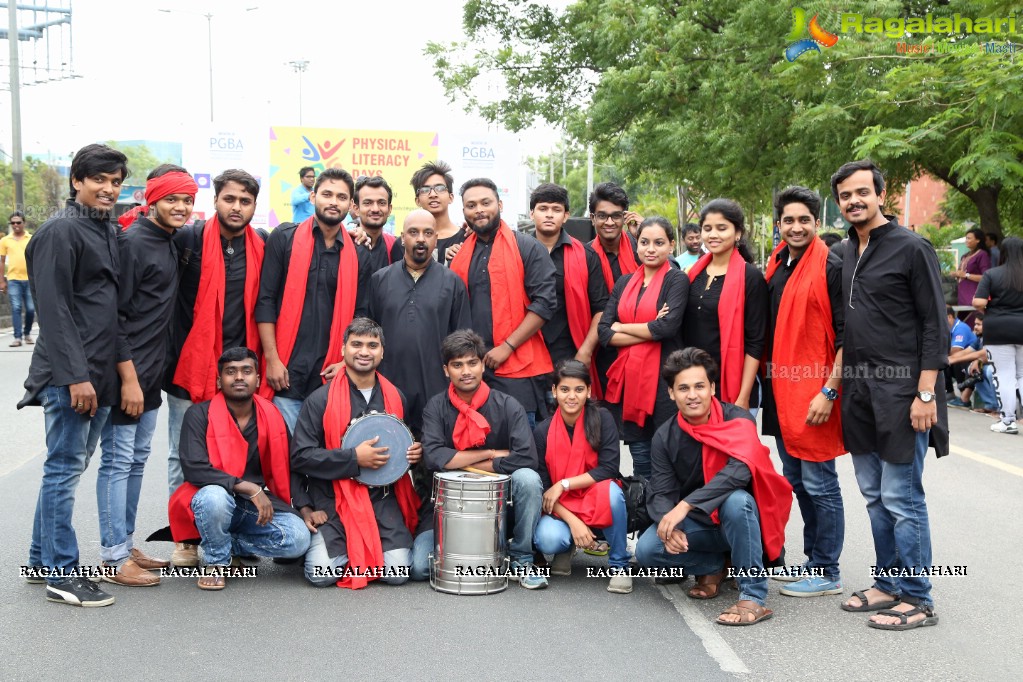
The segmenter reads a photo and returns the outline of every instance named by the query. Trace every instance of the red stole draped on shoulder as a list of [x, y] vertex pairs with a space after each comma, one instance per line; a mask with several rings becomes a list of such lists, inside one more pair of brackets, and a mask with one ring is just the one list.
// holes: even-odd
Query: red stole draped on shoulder
[[[530, 302], [524, 285], [525, 273], [520, 251], [514, 234], [502, 220], [494, 235], [490, 261], [488, 266], [490, 281], [493, 326], [492, 335], [494, 347], [502, 345], [524, 320]], [[513, 378], [531, 377], [551, 372], [553, 368], [542, 335], [539, 331], [519, 346], [495, 372], [497, 376]], [[465, 241], [459, 252], [451, 261], [450, 268], [469, 287], [469, 273], [472, 256], [478, 239], [474, 231]]]
[[[829, 420], [818, 426], [806, 425], [806, 413], [810, 403], [830, 376], [836, 355], [832, 313], [826, 273], [828, 247], [818, 238], [814, 238], [787, 281], [783, 290], [773, 339], [771, 387], [775, 398], [777, 416], [786, 450], [799, 459], [818, 462], [831, 460], [845, 452], [842, 430], [840, 398], [835, 400]], [[778, 267], [777, 255], [785, 247], [783, 242], [771, 255], [765, 277], [769, 282]], [[817, 373], [808, 375], [799, 368], [827, 368], [827, 374]]]
[[396, 241], [396, 237], [386, 232], [381, 235], [386, 249], [387, 257], [389, 264], [393, 264], [392, 254], [393, 246]]
[[[631, 242], [624, 231], [620, 234], [618, 260], [622, 275], [632, 274], [639, 266], [636, 262], [634, 251]], [[615, 282], [608, 257], [597, 237], [590, 242], [600, 261], [605, 282], [609, 293], [613, 290]]]
[[[276, 325], [276, 338], [278, 354], [282, 363], [287, 366], [290, 360], [299, 329], [305, 300], [309, 268], [315, 246], [313, 231], [314, 218], [310, 217], [301, 223], [295, 230], [280, 313]], [[337, 281], [327, 354], [322, 369], [342, 361], [343, 339], [344, 330], [354, 317], [359, 275], [358, 258], [354, 242], [342, 226], [336, 238], [342, 240]], [[260, 394], [271, 399], [274, 391], [265, 380], [260, 386]]]
[[[223, 318], [225, 307], [226, 275], [218, 217], [215, 215], [205, 223], [202, 246], [200, 279], [193, 309], [193, 325], [183, 345], [173, 379], [173, 383], [187, 390], [193, 403], [209, 400], [216, 394], [217, 362], [223, 351]], [[259, 290], [261, 266], [264, 253], [264, 244], [250, 225], [245, 230], [246, 269], [244, 291], [244, 308], [246, 316], [246, 346], [261, 356], [261, 346], [254, 314], [254, 309]]]
[[[724, 421], [721, 402], [716, 398], [712, 398], [709, 423], [699, 425], [689, 424], [679, 412], [677, 423], [681, 429], [703, 445], [702, 452], [704, 481], [709, 482], [728, 462], [730, 456], [748, 465], [752, 475], [752, 493], [759, 511], [763, 547], [767, 558], [773, 562], [779, 557], [784, 545], [784, 532], [792, 504], [792, 487], [784, 477], [776, 472], [770, 460], [770, 451], [759, 439], [754, 422], [743, 418]], [[712, 520], [719, 524], [718, 511], [712, 513]]]
[[[384, 567], [384, 559], [379, 530], [367, 486], [353, 479], [342, 479], [333, 481], [336, 509], [344, 528], [350, 567], [356, 575], [344, 577], [337, 582], [338, 587], [360, 589], [376, 578], [371, 575]], [[333, 450], [341, 448], [341, 442], [351, 420], [351, 403], [349, 378], [343, 367], [329, 387], [327, 405], [323, 420], [325, 447]], [[409, 532], [414, 532], [417, 524], [420, 501], [413, 487], [411, 478], [406, 474], [394, 484], [393, 489]], [[386, 378], [377, 373], [377, 380], [383, 395], [386, 412], [403, 419], [403, 408], [399, 392]]]
[[[253, 396], [261, 470], [267, 488], [280, 500], [291, 504], [289, 446], [287, 428], [283, 418], [271, 402], [258, 396]], [[238, 478], [243, 477], [247, 463], [249, 446], [228, 408], [223, 394], [218, 392], [210, 402], [206, 440], [210, 464], [216, 469]], [[171, 532], [176, 543], [194, 540], [200, 537], [190, 503], [199, 488], [185, 481], [171, 496], [168, 507]]]
[[[576, 421], [573, 436], [570, 438], [560, 410], [556, 410], [548, 431], [545, 461], [549, 474], [554, 482], [584, 474], [596, 467], [598, 463], [598, 454], [591, 446], [585, 437], [585, 406]], [[612, 524], [612, 515], [609, 497], [609, 488], [614, 479], [604, 479], [585, 489], [571, 489], [560, 495], [559, 502], [589, 527], [606, 528]]]
[[478, 411], [486, 402], [490, 395], [490, 388], [485, 382], [481, 382], [470, 403], [467, 403], [458, 396], [453, 384], [449, 384], [448, 391], [448, 399], [459, 413], [453, 429], [453, 444], [457, 450], [467, 450], [481, 447], [491, 430], [488, 420]]
[[[617, 358], [608, 370], [607, 375], [608, 380], [606, 398], [609, 402], [622, 404], [624, 420], [643, 426], [647, 418], [653, 415], [660, 379], [660, 364], [661, 343], [657, 341], [646, 341], [641, 343], [619, 348]], [[617, 310], [619, 321], [626, 324], [651, 322], [656, 319], [658, 311], [658, 301], [666, 274], [670, 266], [666, 260], [654, 275], [641, 299], [639, 295], [643, 284], [645, 270], [641, 269], [633, 273], [620, 298]]]
[[[564, 278], [564, 287], [568, 325], [573, 342], [577, 349], [581, 347], [589, 331], [593, 316], [591, 312], [588, 291], [589, 274], [584, 244], [570, 236], [571, 244], [563, 247]], [[595, 356], [590, 363], [591, 390], [593, 397], [599, 400], [603, 398]]]
[[[722, 401], [732, 403], [737, 398], [741, 388], [743, 368], [745, 360], [744, 338], [745, 288], [745, 274], [746, 264], [738, 249], [733, 248], [718, 304], [718, 312], [720, 343], [720, 393]], [[691, 283], [705, 269], [712, 259], [712, 254], [708, 253], [700, 257], [689, 269], [688, 274]]]

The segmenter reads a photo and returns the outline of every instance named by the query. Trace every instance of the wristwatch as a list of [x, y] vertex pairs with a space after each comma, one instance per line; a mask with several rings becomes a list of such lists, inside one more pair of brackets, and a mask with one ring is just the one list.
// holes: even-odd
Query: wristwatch
[[564, 491], [568, 491], [570, 488], [570, 484], [569, 479], [565, 478], [567, 479], [562, 479], [560, 482], [564, 490]]
[[829, 388], [825, 386], [820, 391], [825, 397], [829, 401], [833, 401], [837, 399], [838, 395], [838, 391], [835, 389]]
[[916, 396], [924, 403], [931, 403], [935, 398], [935, 394], [930, 391], [917, 391]]

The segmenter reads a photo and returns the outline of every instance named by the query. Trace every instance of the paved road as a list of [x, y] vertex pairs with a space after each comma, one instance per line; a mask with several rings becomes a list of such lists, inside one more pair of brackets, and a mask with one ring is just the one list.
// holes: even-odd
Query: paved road
[[[607, 594], [604, 579], [586, 579], [578, 558], [572, 578], [554, 578], [549, 590], [530, 593], [517, 587], [490, 597], [459, 597], [435, 593], [423, 584], [395, 588], [373, 585], [362, 592], [308, 587], [297, 568], [261, 562], [257, 580], [234, 579], [223, 593], [202, 593], [188, 579], [169, 579], [151, 589], [108, 586], [118, 604], [104, 609], [78, 609], [45, 603], [41, 586], [28, 586], [17, 574], [25, 560], [44, 453], [41, 409], [14, 410], [30, 356], [24, 349], [7, 349], [9, 334], [0, 339], [0, 519], [0, 679], [93, 678], [115, 671], [149, 678], [272, 677], [283, 679], [356, 678], [456, 679], [610, 677], [768, 680], [788, 678], [850, 680], [881, 678], [988, 680], [1019, 679], [1023, 623], [1011, 585], [1023, 567], [1019, 518], [1023, 518], [1023, 438], [990, 433], [988, 417], [952, 410], [953, 455], [940, 461], [929, 458], [925, 477], [937, 564], [967, 566], [967, 576], [934, 578], [939, 626], [901, 634], [867, 629], [864, 616], [839, 611], [840, 598], [793, 599], [780, 596], [773, 582], [769, 602], [775, 619], [753, 628], [723, 628], [710, 622], [736, 593], [706, 603], [688, 600], [679, 586], [661, 587], [640, 578], [632, 595]], [[847, 456], [838, 462], [846, 503], [847, 533], [842, 565], [847, 592], [866, 587], [873, 558], [866, 516]], [[145, 480], [138, 525], [142, 536], [166, 524], [166, 425], [162, 418]], [[75, 515], [83, 564], [98, 563], [94, 462], [81, 481]], [[799, 557], [801, 530], [797, 509], [789, 526], [787, 549], [791, 559]], [[155, 543], [143, 546], [152, 555], [167, 556], [170, 545]]]

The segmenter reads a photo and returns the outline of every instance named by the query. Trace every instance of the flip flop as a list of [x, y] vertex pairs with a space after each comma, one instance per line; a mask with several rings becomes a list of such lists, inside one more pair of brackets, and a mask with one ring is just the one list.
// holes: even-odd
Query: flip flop
[[583, 550], [585, 554], [596, 556], [606, 556], [609, 551], [609, 544], [605, 541], [596, 541], [592, 547]]
[[[198, 588], [205, 591], [217, 591], [225, 589], [226, 585], [226, 579], [224, 575], [224, 569], [229, 568], [225, 566], [214, 566], [206, 568], [219, 569], [206, 572], [204, 569], [204, 574], [198, 579], [197, 584]], [[214, 578], [213, 584], [207, 585], [202, 584], [204, 579]]]
[[[883, 624], [867, 620], [868, 627], [883, 630], [900, 631], [935, 625], [938, 623], [938, 617], [934, 612], [932, 608], [922, 608], [914, 606], [911, 610], [904, 612], [887, 609], [882, 610], [877, 613], [881, 615], [901, 618], [901, 622], [897, 624]], [[925, 618], [910, 623], [909, 618], [917, 614], [923, 614]]]
[[840, 605], [843, 610], [850, 612], [867, 612], [878, 611], [891, 608], [903, 602], [900, 599], [890, 600], [870, 604], [865, 594], [866, 590], [853, 592], [851, 595], [857, 598], [862, 602], [861, 606], [856, 607], [850, 606], [844, 603]]

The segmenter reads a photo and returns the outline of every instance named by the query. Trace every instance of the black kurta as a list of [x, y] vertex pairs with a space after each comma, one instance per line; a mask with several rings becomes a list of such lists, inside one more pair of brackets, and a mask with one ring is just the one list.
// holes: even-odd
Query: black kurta
[[429, 262], [418, 281], [414, 280], [402, 260], [372, 275], [369, 302], [369, 316], [382, 326], [385, 337], [385, 352], [379, 371], [401, 389], [409, 401], [405, 421], [414, 433], [422, 433], [422, 413], [429, 398], [447, 389], [449, 382], [443, 369], [441, 343], [452, 332], [473, 327], [465, 285], [456, 274], [435, 262]]
[[[265, 487], [258, 447], [258, 428], [255, 410], [242, 433], [248, 444], [248, 455], [245, 470], [241, 477], [235, 477], [213, 467], [210, 462], [206, 439], [209, 422], [209, 411], [210, 401], [191, 405], [186, 411], [183, 418], [179, 452], [184, 480], [200, 488], [209, 485], [219, 485], [235, 496], [234, 486], [243, 481], [255, 483]], [[298, 515], [296, 508], [308, 506], [309, 502], [301, 486], [301, 479], [292, 470], [290, 487], [295, 507], [290, 502], [277, 498], [269, 489], [265, 491], [276, 512], [288, 512]]]
[[[322, 534], [329, 556], [333, 558], [348, 553], [345, 529], [337, 512], [333, 481], [355, 478], [360, 472], [355, 448], [326, 449], [323, 422], [328, 400], [329, 383], [314, 391], [303, 403], [297, 423], [291, 449], [291, 462], [292, 472], [303, 476], [307, 482], [307, 492], [312, 508], [327, 513], [328, 521], [317, 529]], [[412, 536], [406, 526], [399, 504], [391, 486], [367, 487], [379, 530], [383, 551], [412, 547]], [[385, 412], [383, 395], [378, 384], [373, 387], [369, 402], [350, 380], [351, 419], [356, 419], [371, 411]]]
[[371, 249], [368, 245], [357, 244], [357, 247], [360, 252], [360, 263], [365, 262], [368, 264], [371, 274], [385, 268], [394, 263], [396, 263], [404, 258], [404, 251], [402, 242], [400, 238], [396, 238], [392, 248], [388, 251], [383, 235], [381, 235], [376, 246]]
[[[543, 325], [543, 336], [554, 366], [563, 360], [574, 358], [578, 349], [575, 344], [568, 324], [564, 280], [564, 248], [571, 244], [571, 236], [563, 229], [558, 240], [549, 254], [555, 269], [556, 306], [550, 319]], [[591, 317], [604, 311], [608, 295], [599, 258], [589, 245], [584, 246], [587, 268], [587, 289]]]
[[[600, 414], [600, 446], [597, 452], [597, 465], [584, 473], [589, 473], [596, 483], [608, 479], [617, 479], [622, 477], [619, 470], [620, 462], [620, 452], [618, 432], [614, 419], [610, 412], [604, 408], [597, 408]], [[553, 483], [546, 463], [548, 434], [553, 418], [551, 417], [538, 424], [532, 432], [537, 451], [539, 472], [545, 490], [549, 489]], [[565, 426], [570, 440], [578, 436], [585, 438], [583, 422], [578, 422], [573, 426]]]
[[97, 212], [69, 199], [65, 207], [37, 230], [25, 249], [31, 291], [35, 304], [40, 332], [35, 345], [28, 376], [24, 384], [26, 393], [17, 406], [38, 405], [37, 394], [48, 385], [61, 386], [90, 381], [95, 389], [99, 406], [119, 405], [120, 398], [116, 365], [119, 256], [115, 229], [107, 214]]
[[[725, 279], [732, 273], [728, 273], [722, 277], [715, 277], [707, 288], [709, 277], [705, 268], [692, 283], [682, 333], [683, 347], [697, 347], [709, 353], [720, 367], [721, 356], [720, 349], [721, 340], [718, 310]], [[763, 360], [768, 313], [768, 293], [764, 275], [752, 264], [746, 262], [744, 271], [745, 283], [744, 320], [744, 354], [759, 360]], [[758, 392], [754, 386], [749, 399], [750, 408], [757, 408], [760, 404]], [[717, 393], [720, 398], [721, 382], [717, 383]]]
[[[871, 231], [863, 254], [858, 254], [859, 237], [851, 227], [843, 258], [843, 295], [845, 310], [842, 413], [844, 442], [852, 455], [877, 452], [884, 461], [907, 464], [914, 459], [916, 434], [910, 420], [910, 409], [916, 394], [921, 370], [943, 370], [947, 365], [949, 338], [937, 256], [929, 241], [892, 221]], [[939, 421], [930, 430], [930, 443], [939, 457], [948, 454], [948, 421], [941, 372], [934, 385]]]
[[[515, 230], [510, 230], [517, 243], [524, 270], [524, 285], [529, 304], [526, 311], [535, 313], [545, 321], [550, 320], [557, 305], [554, 267], [545, 248], [532, 237]], [[473, 328], [481, 336], [488, 347], [494, 346], [491, 289], [489, 269], [493, 239], [489, 243], [477, 238], [468, 273], [468, 289]], [[515, 398], [527, 412], [545, 413], [546, 373], [524, 378], [509, 378], [496, 376], [491, 369], [487, 369], [484, 377], [488, 385]]]
[[[666, 303], [670, 309], [666, 316], [646, 324], [654, 340], [661, 345], [658, 366], [662, 366], [669, 354], [681, 348], [679, 330], [682, 323], [690, 288], [688, 277], [676, 269], [668, 268], [656, 304], [657, 311]], [[649, 440], [660, 425], [667, 419], [677, 413], [677, 408], [669, 396], [667, 384], [661, 380], [658, 368], [657, 392], [653, 415], [643, 427], [628, 421], [623, 422], [623, 437], [626, 442]], [[610, 348], [609, 344], [614, 333], [611, 329], [612, 324], [619, 321], [618, 308], [622, 294], [633, 277], [644, 277], [644, 270], [641, 268], [631, 275], [619, 278], [606, 304], [603, 315], [598, 325], [598, 334], [601, 345]], [[637, 301], [637, 305], [647, 290], [643, 288]]]
[[[187, 390], [172, 383], [181, 351], [194, 323], [194, 308], [201, 279], [203, 240], [205, 222], [197, 222], [176, 231], [173, 240], [178, 252], [179, 285], [174, 307], [174, 318], [169, 330], [170, 342], [163, 388], [168, 394], [186, 400], [190, 397]], [[247, 264], [247, 255], [245, 247], [245, 232], [229, 241], [221, 236], [220, 240], [225, 273], [224, 311], [222, 321], [223, 349], [247, 345], [246, 328], [246, 316], [244, 296]], [[268, 236], [265, 230], [255, 229], [256, 234], [265, 242]], [[261, 262], [254, 265], [261, 268]]]
[[[321, 373], [328, 349], [337, 283], [340, 255], [344, 242], [340, 233], [332, 248], [327, 249], [320, 229], [314, 220], [313, 230], [314, 246], [309, 268], [305, 300], [295, 344], [288, 365], [290, 388], [275, 393], [278, 397], [302, 400], [323, 385]], [[287, 223], [275, 228], [267, 242], [255, 315], [257, 323], [277, 322], [282, 304], [297, 223]], [[358, 288], [354, 316], [358, 317], [366, 314], [370, 279], [372, 272], [364, 251], [357, 250], [359, 254]]]
[[[779, 264], [771, 280], [767, 283], [770, 306], [770, 314], [768, 318], [768, 329], [763, 357], [765, 363], [772, 361], [773, 341], [784, 288], [799, 262], [799, 258], [788, 264], [788, 247], [784, 247], [776, 256]], [[844, 309], [842, 297], [842, 259], [837, 255], [829, 251], [826, 263], [825, 274], [832, 314], [832, 328], [835, 334], [835, 350], [840, 349], [842, 345], [844, 326]], [[764, 435], [781, 436], [770, 375], [761, 372], [761, 383], [763, 391], [762, 408], [762, 431]], [[828, 381], [826, 376], [820, 378], [821, 388]], [[809, 405], [798, 408], [808, 410]]]
[[[733, 457], [710, 481], [706, 481], [703, 470], [703, 445], [688, 434], [677, 424], [677, 415], [661, 426], [654, 437], [651, 450], [652, 470], [647, 491], [647, 508], [653, 524], [658, 524], [663, 517], [683, 499], [695, 508], [687, 515], [704, 524], [711, 525], [711, 516], [735, 489], [751, 491], [752, 474], [747, 465]], [[749, 412], [729, 403], [722, 403], [723, 420], [744, 419], [754, 421]]]
[[445, 259], [447, 249], [457, 244], [463, 243], [467, 237], [466, 233], [464, 228], [458, 230], [451, 236], [444, 238], [438, 238], [437, 246], [433, 254], [434, 260], [445, 266], [449, 265], [449, 261]]

